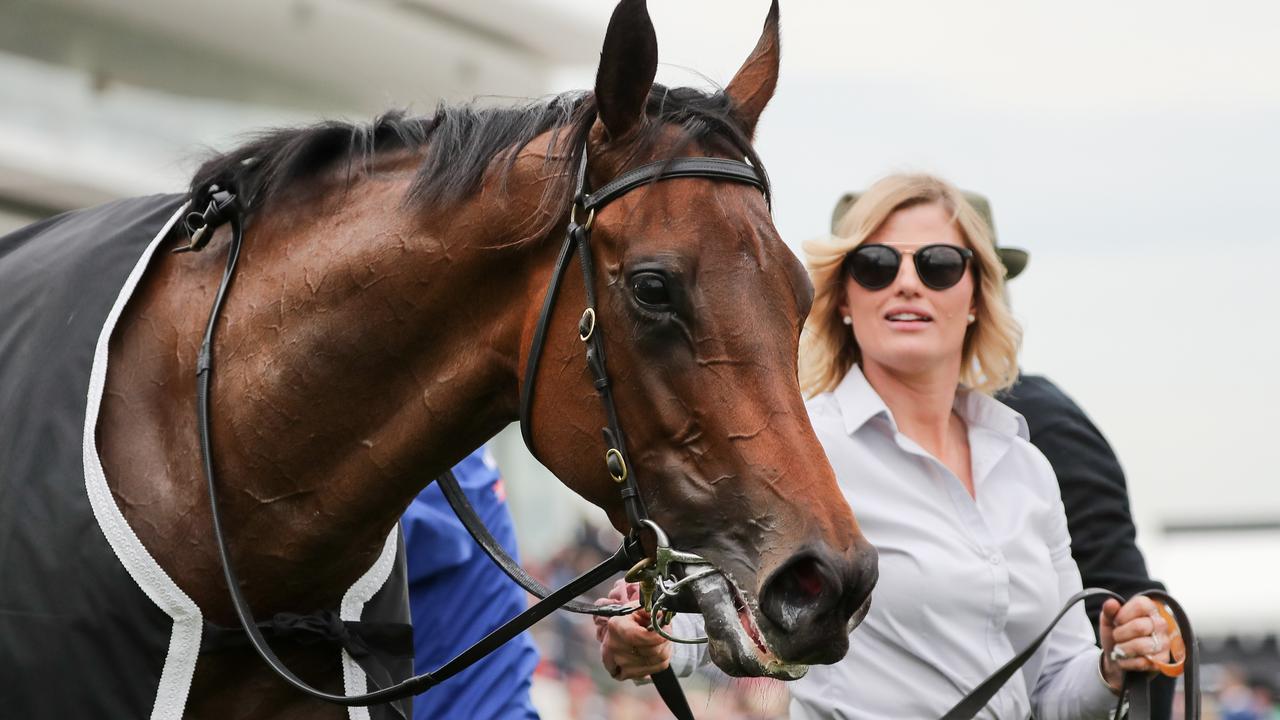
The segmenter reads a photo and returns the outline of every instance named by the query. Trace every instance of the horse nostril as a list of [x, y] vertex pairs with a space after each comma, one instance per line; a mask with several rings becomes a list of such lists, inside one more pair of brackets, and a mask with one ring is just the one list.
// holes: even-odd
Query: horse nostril
[[792, 569], [791, 577], [800, 593], [811, 599], [819, 595], [823, 589], [823, 580], [815, 560], [806, 558], [797, 563]]
[[761, 596], [761, 610], [766, 617], [785, 632], [791, 633], [804, 621], [810, 620], [821, 615], [838, 603], [839, 593], [831, 591], [835, 586], [825, 565], [816, 557], [806, 556], [792, 560], [774, 573], [763, 590]]

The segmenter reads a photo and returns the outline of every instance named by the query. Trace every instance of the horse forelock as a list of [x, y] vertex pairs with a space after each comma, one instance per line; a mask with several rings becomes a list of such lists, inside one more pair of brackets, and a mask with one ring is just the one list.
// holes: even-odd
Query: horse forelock
[[[335, 179], [348, 186], [371, 171], [376, 160], [395, 151], [420, 154], [415, 177], [401, 201], [406, 208], [424, 210], [447, 208], [478, 192], [495, 162], [504, 186], [520, 151], [537, 138], [549, 133], [553, 152], [546, 152], [543, 177], [547, 177], [534, 217], [543, 220], [523, 236], [530, 240], [544, 236], [572, 201], [574, 175], [596, 114], [596, 100], [590, 92], [569, 92], [519, 106], [440, 105], [432, 116], [410, 116], [403, 111], [391, 111], [367, 123], [328, 121], [308, 126], [272, 129], [257, 134], [238, 147], [210, 158], [194, 174], [188, 193], [201, 206], [211, 184], [237, 192], [247, 215], [254, 215], [286, 193], [329, 190]], [[638, 154], [650, 155], [669, 142], [668, 128], [677, 125], [686, 142], [665, 148], [673, 157], [690, 143], [725, 145], [759, 169], [769, 191], [765, 170], [728, 98], [722, 91], [708, 92], [693, 88], [669, 88], [654, 84], [646, 108], [649, 120], [631, 142]]]

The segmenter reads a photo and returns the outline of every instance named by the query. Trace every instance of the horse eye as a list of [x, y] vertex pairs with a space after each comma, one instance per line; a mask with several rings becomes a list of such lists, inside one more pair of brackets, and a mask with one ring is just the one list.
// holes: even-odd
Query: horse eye
[[652, 309], [664, 309], [670, 304], [671, 300], [666, 278], [661, 274], [653, 272], [641, 272], [632, 276], [631, 281], [632, 292], [637, 300], [643, 305]]

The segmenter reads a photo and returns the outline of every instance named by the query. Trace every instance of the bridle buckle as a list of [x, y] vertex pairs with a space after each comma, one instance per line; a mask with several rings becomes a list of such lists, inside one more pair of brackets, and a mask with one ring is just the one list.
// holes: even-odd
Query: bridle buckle
[[200, 211], [189, 211], [182, 222], [189, 238], [189, 244], [175, 248], [172, 252], [176, 254], [201, 250], [211, 238], [211, 231], [227, 221], [232, 207], [236, 200], [236, 195], [215, 185], [208, 187], [209, 202], [206, 208]]
[[591, 337], [594, 331], [596, 323], [596, 316], [594, 308], [588, 306], [584, 311], [579, 323], [579, 339], [583, 342], [587, 342]]
[[[588, 212], [588, 213], [585, 223], [581, 224], [582, 229], [587, 231], [591, 230], [595, 218], [596, 208], [592, 207]], [[570, 223], [573, 225], [578, 225], [576, 218], [577, 215], [578, 203], [574, 203], [571, 207]]]
[[[619, 450], [615, 448], [609, 448], [605, 454], [606, 468], [611, 478], [617, 483], [625, 483], [628, 478], [628, 469], [624, 458]], [[651, 521], [645, 520], [641, 522], [649, 522]], [[662, 532], [659, 528], [658, 532]]]

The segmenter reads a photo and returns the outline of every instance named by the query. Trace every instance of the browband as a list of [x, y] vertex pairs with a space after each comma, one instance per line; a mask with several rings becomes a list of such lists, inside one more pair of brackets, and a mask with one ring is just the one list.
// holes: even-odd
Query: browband
[[766, 185], [757, 168], [737, 160], [709, 157], [684, 157], [649, 163], [626, 172], [609, 182], [595, 192], [584, 194], [578, 201], [584, 212], [600, 207], [635, 188], [651, 181], [697, 177], [740, 182], [753, 185], [763, 191]]

